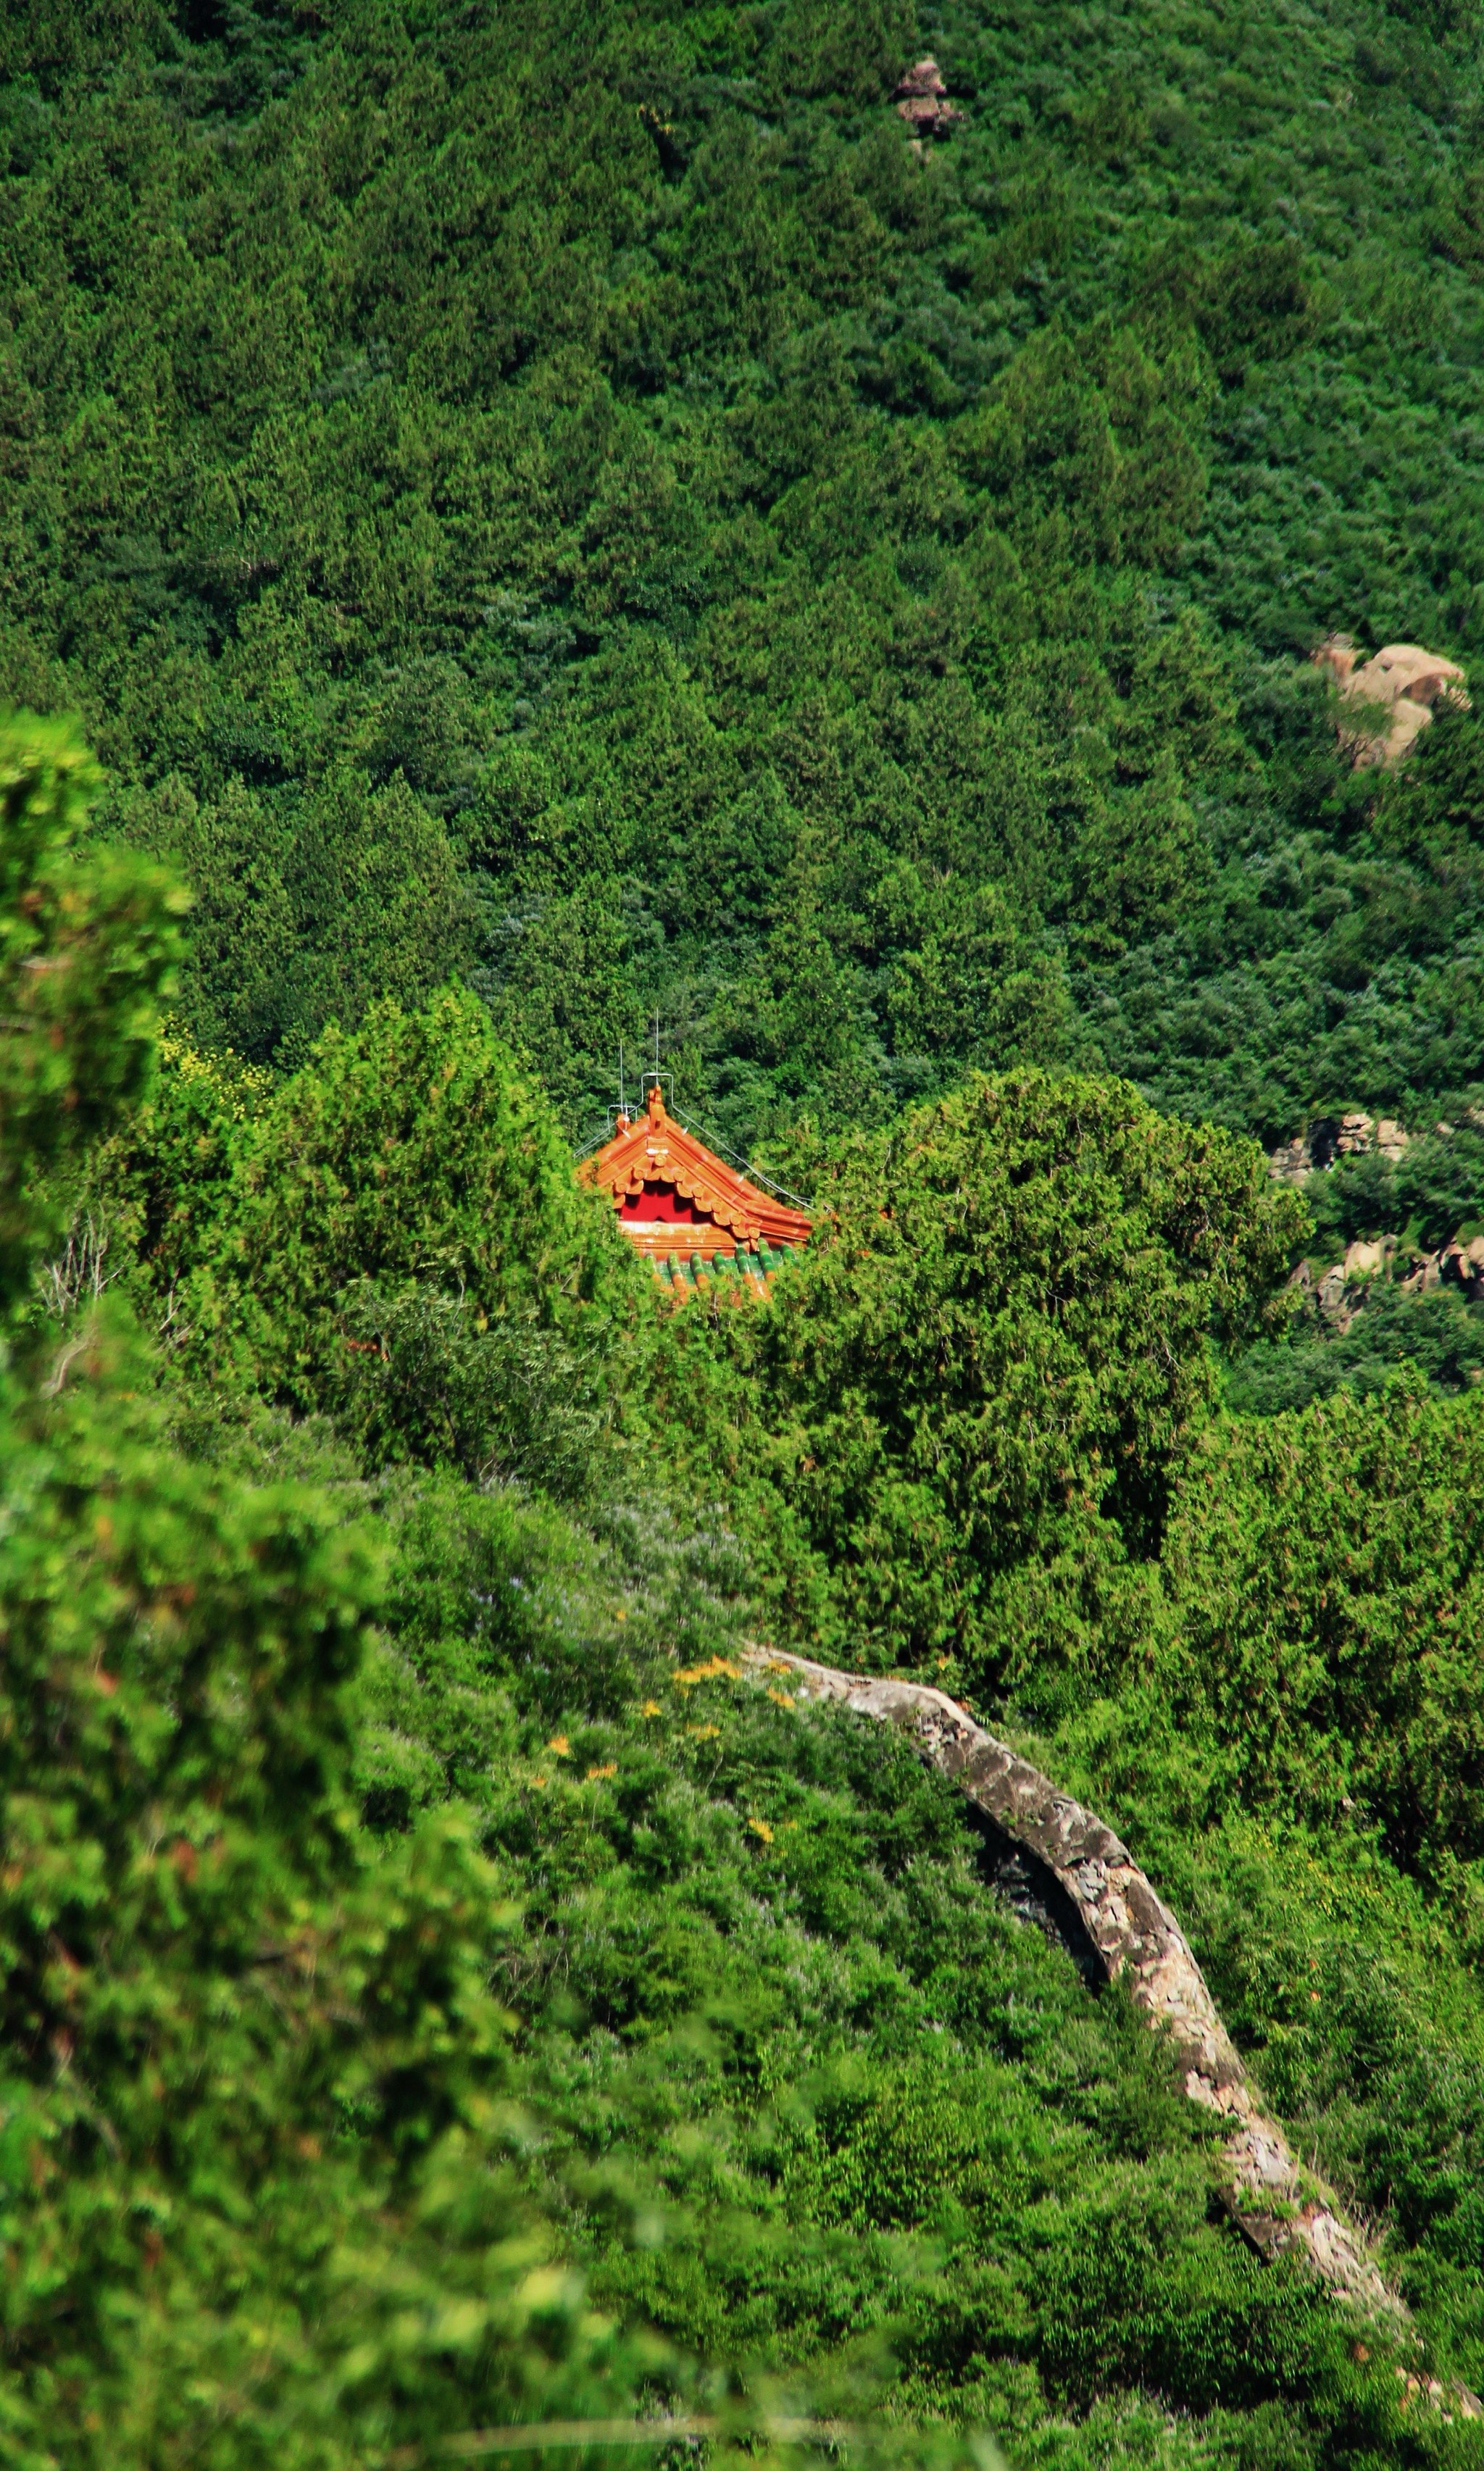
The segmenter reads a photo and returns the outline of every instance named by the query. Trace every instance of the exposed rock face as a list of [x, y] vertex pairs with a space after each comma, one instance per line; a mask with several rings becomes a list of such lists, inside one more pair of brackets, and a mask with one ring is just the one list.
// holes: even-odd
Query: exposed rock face
[[1279, 1145], [1269, 1156], [1270, 1172], [1276, 1181], [1292, 1185], [1302, 1185], [1313, 1168], [1312, 1151], [1307, 1134], [1300, 1134], [1289, 1141]]
[[1346, 1283], [1373, 1278], [1388, 1268], [1395, 1252], [1397, 1240], [1395, 1236], [1387, 1236], [1371, 1241], [1356, 1239], [1348, 1246], [1341, 1266]]
[[[755, 1648], [746, 1652], [753, 1667], [794, 1676], [802, 1697], [830, 1701], [904, 1730], [926, 1760], [954, 1779], [1000, 1831], [1045, 1870], [1079, 1920], [1096, 1963], [1109, 1980], [1123, 1978], [1153, 2027], [1164, 2029], [1189, 2097], [1232, 2123], [1224, 2153], [1222, 2197], [1232, 2217], [1263, 2258], [1293, 2254], [1348, 2303], [1399, 2328], [1410, 2328], [1409, 2315], [1327, 2192], [1304, 2170], [1279, 2127], [1262, 2114], [1179, 1923], [1112, 1830], [1003, 1744], [994, 1739], [940, 1690], [897, 1680], [852, 1676], [796, 1656]], [[1474, 2399], [1438, 2389], [1433, 2397], [1473, 2417]]]
[[1311, 1172], [1331, 1166], [1339, 1157], [1368, 1154], [1373, 1148], [1393, 1165], [1403, 1155], [1411, 1137], [1397, 1119], [1383, 1118], [1378, 1121], [1362, 1112], [1354, 1111], [1335, 1117], [1317, 1118], [1303, 1131], [1269, 1154], [1269, 1168], [1275, 1180], [1301, 1186]]
[[1353, 1111], [1334, 1118], [1320, 1118], [1311, 1129], [1315, 1165], [1330, 1165], [1338, 1157], [1365, 1155], [1372, 1149], [1376, 1128], [1374, 1120], [1361, 1111]]
[[952, 103], [936, 60], [929, 56], [907, 69], [894, 91], [897, 109], [918, 139], [945, 137], [955, 123], [963, 117], [961, 110]]
[[[1276, 1181], [1302, 1188], [1312, 1175], [1331, 1167], [1342, 1158], [1376, 1153], [1393, 1165], [1402, 1157], [1412, 1138], [1399, 1120], [1355, 1111], [1319, 1118], [1269, 1154], [1269, 1170]], [[1394, 1234], [1350, 1244], [1340, 1260], [1321, 1270], [1304, 1260], [1293, 1273], [1288, 1283], [1303, 1293], [1340, 1335], [1365, 1305], [1371, 1281], [1396, 1275], [1401, 1237]], [[1411, 1295], [1449, 1284], [1459, 1286], [1470, 1301], [1484, 1303], [1484, 1237], [1474, 1237], [1466, 1245], [1455, 1239], [1427, 1254], [1412, 1248], [1409, 1266], [1398, 1282], [1402, 1293]], [[1460, 1111], [1459, 1123], [1474, 1131], [1484, 1130], [1484, 1109], [1472, 1103]], [[1440, 1122], [1434, 1127], [1439, 1138], [1450, 1138], [1456, 1126]]]
[[[1288, 1283], [1309, 1299], [1337, 1333], [1343, 1336], [1367, 1302], [1367, 1290], [1374, 1280], [1394, 1274], [1401, 1238], [1390, 1233], [1371, 1241], [1356, 1239], [1347, 1249], [1342, 1259], [1318, 1273], [1307, 1259], [1292, 1273]], [[1431, 1253], [1412, 1253], [1410, 1269], [1398, 1282], [1401, 1293], [1407, 1295], [1431, 1291], [1446, 1284], [1459, 1286], [1470, 1301], [1484, 1302], [1484, 1239], [1483, 1236], [1464, 1244], [1455, 1239]]]
[[1400, 1283], [1402, 1293], [1424, 1292], [1448, 1284], [1458, 1284], [1471, 1302], [1484, 1302], [1484, 1236], [1478, 1236], [1464, 1245], [1456, 1239], [1417, 1260], [1411, 1272]]
[[1331, 672], [1345, 699], [1372, 708], [1377, 719], [1369, 726], [1363, 718], [1354, 727], [1341, 726], [1340, 742], [1351, 754], [1356, 767], [1398, 765], [1431, 718], [1434, 706], [1441, 700], [1469, 707], [1463, 671], [1456, 664], [1412, 644], [1388, 645], [1362, 663], [1350, 638], [1338, 635], [1328, 638], [1312, 655], [1316, 664]]
[[1349, 1245], [1342, 1259], [1317, 1275], [1308, 1261], [1302, 1262], [1287, 1283], [1307, 1294], [1337, 1333], [1343, 1335], [1365, 1304], [1370, 1283], [1391, 1272], [1400, 1239], [1393, 1234], [1371, 1240], [1356, 1239]]

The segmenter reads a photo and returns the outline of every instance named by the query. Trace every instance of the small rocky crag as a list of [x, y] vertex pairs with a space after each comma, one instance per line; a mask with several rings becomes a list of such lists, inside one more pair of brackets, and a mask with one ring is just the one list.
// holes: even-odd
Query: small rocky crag
[[916, 141], [945, 137], [964, 114], [951, 100], [937, 61], [928, 56], [906, 69], [893, 93], [899, 115], [907, 123]]
[[[1457, 1287], [1472, 1301], [1484, 1303], [1484, 1236], [1453, 1237], [1434, 1251], [1405, 1246], [1397, 1234], [1351, 1241], [1341, 1259], [1320, 1271], [1307, 1260], [1294, 1271], [1290, 1284], [1302, 1290], [1341, 1335], [1363, 1306], [1372, 1282], [1378, 1278], [1396, 1279], [1402, 1294], [1423, 1293], [1444, 1286]], [[1397, 1119], [1354, 1111], [1314, 1119], [1303, 1133], [1269, 1153], [1269, 1168], [1275, 1180], [1302, 1188], [1313, 1174], [1325, 1172], [1341, 1159], [1376, 1152], [1393, 1165], [1402, 1158], [1412, 1137]], [[1484, 1111], [1471, 1107], [1460, 1120], [1472, 1129], [1484, 1132]], [[1456, 1127], [1441, 1122], [1435, 1132], [1447, 1138]]]
[[1375, 1149], [1391, 1164], [1396, 1164], [1405, 1152], [1410, 1137], [1400, 1121], [1385, 1117], [1378, 1120], [1363, 1112], [1354, 1111], [1335, 1116], [1315, 1118], [1302, 1133], [1269, 1153], [1269, 1166], [1275, 1180], [1302, 1186], [1310, 1174], [1330, 1167], [1342, 1157], [1363, 1155]]
[[1312, 654], [1313, 661], [1332, 675], [1344, 698], [1357, 706], [1354, 724], [1340, 723], [1339, 740], [1357, 768], [1378, 765], [1394, 766], [1404, 757], [1442, 701], [1469, 708], [1463, 670], [1445, 657], [1412, 645], [1391, 644], [1364, 660], [1348, 635], [1331, 635]]
[[[1264, 2259], [1292, 2255], [1347, 2304], [1404, 2334], [1412, 2320], [1331, 2196], [1302, 2167], [1281, 2129], [1263, 2114], [1179, 1924], [1114, 1831], [934, 1688], [899, 1680], [850, 1675], [798, 1656], [752, 1647], [747, 1661], [761, 1672], [792, 1678], [800, 1699], [832, 1702], [904, 1730], [925, 1760], [950, 1777], [1024, 1858], [1046, 1872], [1059, 1903], [1073, 1910], [1096, 1967], [1107, 1981], [1122, 1979], [1152, 2026], [1164, 2031], [1189, 2097], [1231, 2124], [1223, 2149], [1221, 2197], [1233, 2220]], [[1408, 2377], [1441, 2407], [1472, 2417], [1480, 2414], [1474, 2397]]]
[[[1394, 1277], [1401, 1244], [1396, 1235], [1386, 1235], [1374, 1239], [1356, 1239], [1348, 1245], [1342, 1259], [1317, 1273], [1307, 1260], [1294, 1271], [1289, 1284], [1310, 1297], [1315, 1306], [1340, 1335], [1363, 1307], [1373, 1280]], [[1457, 1287], [1470, 1301], [1484, 1302], [1484, 1236], [1475, 1236], [1467, 1243], [1456, 1237], [1434, 1252], [1415, 1253], [1406, 1273], [1397, 1283], [1402, 1294], [1424, 1293], [1442, 1286]]]

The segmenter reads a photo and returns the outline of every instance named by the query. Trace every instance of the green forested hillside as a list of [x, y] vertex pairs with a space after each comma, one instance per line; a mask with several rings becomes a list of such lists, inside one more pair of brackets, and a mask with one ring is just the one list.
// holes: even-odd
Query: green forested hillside
[[[0, 2092], [10, 2276], [0, 2363], [7, 2450], [23, 2463], [401, 2464], [508, 2450], [511, 2421], [555, 2460], [638, 2415], [701, 2429], [715, 2457], [958, 2464], [1102, 2466], [1474, 2464], [1479, 2432], [1405, 2380], [1484, 2383], [1484, 2262], [1476, 2202], [1484, 2023], [1479, 1989], [1478, 1405], [1421, 1386], [1246, 1426], [1221, 1413], [1206, 1325], [1261, 1319], [1299, 1209], [1238, 1140], [1161, 1119], [1125, 1088], [1023, 1074], [968, 1088], [837, 1152], [835, 1227], [761, 1308], [666, 1310], [468, 994], [333, 1034], [279, 1086], [171, 1045], [144, 1093], [152, 1002], [170, 993], [179, 899], [147, 861], [70, 853], [89, 769], [64, 729], [10, 728], [1, 1097], [17, 1168], [8, 1258], [1, 1908], [9, 2025]], [[1220, 2124], [1187, 2102], [1139, 2014], [1008, 1895], [955, 1795], [889, 1738], [742, 1677], [736, 1647], [758, 1633], [945, 1679], [1114, 1814], [1178, 1907], [1267, 2099], [1362, 2220], [1415, 2313], [1416, 2346], [1245, 2250], [1215, 2201]]]
[[[1396, 772], [1353, 769], [1312, 648], [1331, 629], [1446, 651], [1484, 689], [1484, 128], [1472, 8], [780, 0], [748, 7], [411, 0], [24, 0], [0, 13], [0, 2459], [35, 2471], [409, 2471], [461, 2459], [940, 2471], [1460, 2471], [1484, 2459], [1484, 1336], [1465, 1281], [1403, 1291], [1409, 1255], [1484, 1230], [1484, 708], [1444, 711]], [[1371, 2325], [1242, 2243], [1219, 2201], [1219, 2124], [1185, 2099], [1162, 2045], [901, 1743], [742, 1672], [748, 1639], [937, 1681], [1119, 1827], [1182, 1921], [1262, 2100], [1374, 2246], [1416, 2329]], [[678, 1104], [809, 1194], [817, 1236], [756, 1309], [665, 1302], [571, 1167], [655, 1036]], [[1401, 1117], [1415, 1138], [1280, 1188], [1260, 1150], [1348, 1109]], [[1392, 1235], [1363, 1303], [1296, 1304], [1290, 1266]], [[943, 142], [913, 146], [891, 88], [930, 47], [960, 114]]]
[[[1404, 791], [1347, 778], [1304, 654], [1331, 627], [1472, 655], [1478, 638], [1479, 197], [1475, 30], [1468, 10], [947, 7], [920, 22], [905, 5], [423, 11], [393, 5], [53, 11], [36, 0], [5, 32], [3, 687], [22, 703], [81, 708], [113, 774], [110, 827], [177, 855], [200, 892], [189, 1017], [254, 1061], [294, 1062], [325, 1021], [467, 970], [578, 1131], [611, 1096], [620, 1037], [637, 1047], [654, 1012], [684, 1094], [736, 1139], [808, 1106], [830, 1120], [871, 1118], [978, 1063], [1068, 1058], [1130, 1073], [1163, 1105], [1277, 1138], [1327, 1106], [1437, 1110], [1484, 1077], [1476, 922], [1477, 726], [1424, 747]], [[886, 99], [904, 61], [930, 41], [965, 117], [921, 160]]]

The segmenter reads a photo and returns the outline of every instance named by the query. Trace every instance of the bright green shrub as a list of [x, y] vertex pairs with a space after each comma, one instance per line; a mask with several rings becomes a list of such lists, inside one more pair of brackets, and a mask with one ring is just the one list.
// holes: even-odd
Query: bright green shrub
[[[576, 1183], [570, 1155], [541, 1099], [521, 1077], [477, 998], [451, 990], [417, 1016], [382, 1007], [355, 1037], [331, 1028], [309, 1061], [233, 1138], [232, 1188], [190, 1284], [185, 1318], [197, 1317], [190, 1359], [211, 1375], [223, 1367], [299, 1411], [339, 1410], [370, 1452], [444, 1457], [468, 1469], [527, 1467], [544, 1446], [528, 1411], [542, 1406], [554, 1474], [588, 1447], [601, 1375], [644, 1289], [605, 1206]], [[558, 1442], [555, 1424], [569, 1405], [578, 1419]]]
[[613, 1332], [597, 1323], [566, 1334], [543, 1326], [532, 1307], [488, 1318], [472, 1308], [466, 1297], [419, 1283], [386, 1291], [367, 1280], [348, 1287], [343, 1299], [344, 1355], [318, 1394], [373, 1466], [410, 1456], [428, 1466], [452, 1466], [475, 1483], [520, 1478], [536, 1482], [552, 1497], [569, 1497], [584, 1491], [603, 1441], [610, 1409]]
[[598, 1294], [627, 1253], [603, 1239], [611, 1214], [575, 1182], [570, 1155], [546, 1111], [489, 1030], [487, 1015], [477, 999], [451, 990], [419, 1015], [386, 1006], [356, 1037], [332, 1029], [322, 1040], [310, 1068], [290, 1081], [249, 1129], [243, 1161], [236, 1253], [244, 1277], [269, 1314], [282, 1307], [309, 1322], [353, 1277], [447, 1279], [488, 1314], [519, 1300], [549, 1318]]
[[384, 1006], [355, 1038], [330, 1030], [300, 1073], [275, 1087], [265, 1073], [168, 1039], [151, 1101], [93, 1163], [82, 1210], [108, 1234], [114, 1266], [183, 1376], [253, 1391], [305, 1413], [333, 1413], [372, 1464], [407, 1456], [459, 1467], [470, 1476], [529, 1474], [555, 1493], [579, 1490], [612, 1411], [617, 1353], [633, 1329], [646, 1287], [605, 1208], [575, 1182], [570, 1156], [541, 1097], [522, 1078], [477, 999], [451, 991], [416, 1017]]
[[1176, 1489], [1163, 1563], [1174, 1631], [1158, 1665], [1158, 1687], [1179, 1724], [1213, 1742], [1225, 1795], [1325, 1821], [1354, 1806], [1378, 1825], [1397, 1858], [1428, 1866], [1484, 1855], [1484, 1714], [1478, 1690], [1477, 1644], [1484, 1619], [1478, 1563], [1484, 1533], [1484, 1400], [1474, 1391], [1441, 1400], [1414, 1376], [1362, 1400], [1342, 1391], [1297, 1415], [1220, 1424], [1195, 1451]]
[[204, 1053], [184, 1040], [173, 1024], [159, 1040], [156, 1070], [149, 1097], [93, 1157], [80, 1205], [85, 1214], [90, 1209], [107, 1236], [114, 1276], [125, 1276], [145, 1319], [157, 1325], [169, 1345], [180, 1336], [180, 1291], [219, 1244], [234, 1212], [233, 1178], [247, 1120], [266, 1104], [272, 1087], [268, 1075], [229, 1054]]
[[516, 2185], [509, 2154], [507, 2029], [485, 1986], [503, 1925], [502, 1885], [455, 1823], [440, 1822], [373, 1863], [345, 1799], [350, 1747], [345, 1694], [381, 1581], [376, 1539], [328, 1498], [218, 1480], [153, 1445], [106, 1367], [102, 1340], [34, 1430], [7, 1433], [0, 1614], [6, 1644], [0, 1791], [5, 2299], [0, 2388], [8, 2459], [35, 2466], [188, 2459], [208, 2464], [349, 2465], [378, 2447], [534, 2412], [602, 2405], [601, 2350]]

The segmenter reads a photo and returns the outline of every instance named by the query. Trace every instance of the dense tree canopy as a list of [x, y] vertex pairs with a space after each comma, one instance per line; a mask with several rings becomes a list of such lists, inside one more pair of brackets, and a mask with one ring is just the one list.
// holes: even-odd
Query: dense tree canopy
[[[31, 1377], [5, 1376], [0, 1620], [5, 1645], [0, 1795], [5, 2238], [9, 2261], [0, 2412], [16, 2461], [349, 2461], [406, 2427], [419, 2431], [606, 2388], [602, 2343], [577, 2330], [578, 2294], [530, 2284], [540, 2217], [524, 2204], [493, 2101], [507, 2077], [507, 2027], [487, 1988], [496, 1879], [459, 1828], [434, 1826], [370, 1877], [353, 1828], [347, 1696], [381, 1584], [378, 1538], [304, 1486], [245, 1486], [172, 1451], [145, 1400], [153, 1369], [124, 1316], [52, 1279], [50, 1301], [74, 1306], [68, 1328], [31, 1327]], [[62, 1144], [105, 1132], [145, 1083], [182, 906], [177, 886], [135, 859], [79, 855], [68, 843], [91, 775], [80, 745], [58, 729], [11, 728], [0, 735], [7, 1005], [4, 1050], [9, 1324], [55, 1213], [35, 1183]]]
[[70, 846], [97, 771], [76, 735], [62, 724], [34, 722], [7, 730], [0, 745], [0, 817], [4, 872], [0, 886], [0, 1315], [8, 1315], [23, 1296], [40, 1246], [55, 1229], [32, 1189], [39, 1169], [56, 1166], [106, 1130], [144, 1087], [153, 1060], [159, 997], [172, 986], [181, 945], [177, 922], [188, 896], [156, 868], [123, 855], [82, 866]]
[[[1362, 2343], [1321, 2294], [1260, 2265], [1212, 2221], [1204, 2123], [1132, 2014], [996, 1895], [953, 1793], [895, 1746], [741, 1678], [734, 1647], [761, 1618], [850, 1655], [924, 1654], [1014, 1717], [1013, 1693], [1178, 1880], [1216, 1986], [1324, 2163], [1383, 2222], [1438, 2367], [1477, 2378], [1478, 2238], [1468, 2197], [1484, 2044], [1469, 1936], [1477, 1864], [1468, 1662], [1431, 1657], [1427, 1622], [1469, 1621], [1468, 1517], [1443, 1551], [1385, 1470], [1430, 1451], [1429, 1512], [1468, 1478], [1473, 1400], [1421, 1406], [1415, 1397], [1246, 1440], [1215, 1420], [1211, 1335], [1262, 1314], [1294, 1212], [1246, 1142], [1163, 1119], [1124, 1086], [1012, 1074], [813, 1152], [824, 1238], [756, 1313], [665, 1308], [576, 1186], [552, 1118], [464, 995], [333, 1032], [281, 1083], [166, 1039], [153, 1094], [109, 1133], [150, 1050], [149, 986], [129, 976], [124, 1089], [95, 1089], [91, 1153], [45, 1165], [31, 1247], [70, 1203], [74, 1229], [23, 1303], [6, 1419], [4, 1834], [6, 2307], [0, 2393], [12, 2450], [34, 2462], [392, 2463], [503, 2423], [696, 2406], [759, 2459], [781, 2403], [894, 2461], [961, 2464], [964, 2430], [987, 2424], [1024, 2459], [1065, 2466], [1471, 2461], [1472, 2437], [1407, 2406], [1383, 2333]], [[67, 1000], [86, 1024], [114, 965], [170, 928], [169, 882], [134, 872], [135, 903], [79, 954]], [[118, 862], [55, 849], [82, 908]], [[1290, 2028], [1292, 1972], [1327, 1990]], [[582, 1352], [595, 1305], [620, 1347]]]
[[1300, 1208], [1290, 1194], [1276, 1194], [1251, 1143], [1163, 1119], [1120, 1085], [1026, 1074], [968, 1081], [956, 1094], [845, 1144], [816, 1183], [822, 1226], [808, 1253], [783, 1275], [766, 1315], [721, 1317], [741, 1364], [741, 1393], [693, 1385], [690, 1327], [676, 1329], [670, 1405], [677, 1418], [696, 1399], [708, 1448], [725, 1447], [718, 1424], [734, 1424], [733, 1480], [766, 1472], [756, 1509], [780, 1559], [779, 1583], [825, 1632], [886, 1663], [954, 1655], [987, 1682], [1002, 1650], [998, 1583], [1028, 1565], [1100, 1546], [1141, 1557], [1158, 1550], [1169, 1476], [1213, 1404], [1212, 1331], [1256, 1325], [1285, 1263]]
[[[384, 0], [31, 0], [0, 13], [0, 2431], [28, 2466], [401, 2471], [506, 2444], [505, 2422], [681, 2416], [664, 2450], [986, 2470], [992, 2432], [1019, 2471], [1361, 2471], [1480, 2461], [1479, 2425], [1426, 2404], [1410, 2367], [1484, 2389], [1484, 1950], [1476, 1550], [1484, 1310], [1462, 1275], [1403, 1292], [1408, 1251], [1484, 1234], [1484, 718], [1445, 711], [1396, 773], [1352, 768], [1317, 642], [1415, 640], [1480, 670], [1481, 38], [1472, 0], [994, 5]], [[906, 1747], [742, 1671], [753, 1638], [934, 1677], [1107, 1814], [1176, 1905], [1265, 2101], [1376, 2236], [1420, 2328], [1413, 2352], [1248, 2253], [1211, 2207], [1212, 2138], [1117, 1989], [1101, 1994]], [[817, 1236], [755, 1311], [661, 1298], [571, 1166], [652, 1040], [684, 1105], [808, 1191]], [[1361, 1108], [1413, 1135], [1275, 1192], [1259, 1149]], [[891, 91], [930, 45], [959, 114], [943, 139], [913, 139]], [[1284, 1279], [1392, 1236], [1360, 1305]]]
[[[1325, 1107], [1439, 1109], [1484, 1078], [1473, 718], [1422, 746], [1405, 786], [1348, 778], [1307, 649], [1331, 627], [1470, 655], [1478, 635], [1475, 27], [1467, 9], [1222, 12], [1149, 0], [1124, 15], [951, 2], [927, 28], [905, 5], [472, 9], [451, 14], [375, 0], [74, 12], [37, 0], [7, 22], [0, 238], [5, 495], [0, 690], [40, 709], [81, 705], [111, 771], [110, 825], [184, 867], [200, 904], [184, 999], [193, 1036], [282, 1068], [379, 999], [414, 1004], [465, 969], [576, 1132], [589, 1122], [657, 1008], [667, 1059], [725, 1133], [752, 1141], [784, 1111], [868, 1120], [977, 1067], [1072, 1060], [1127, 1074], [1166, 1109], [1276, 1138]], [[888, 100], [900, 69], [930, 38], [963, 114], [949, 142], [914, 151]]]

